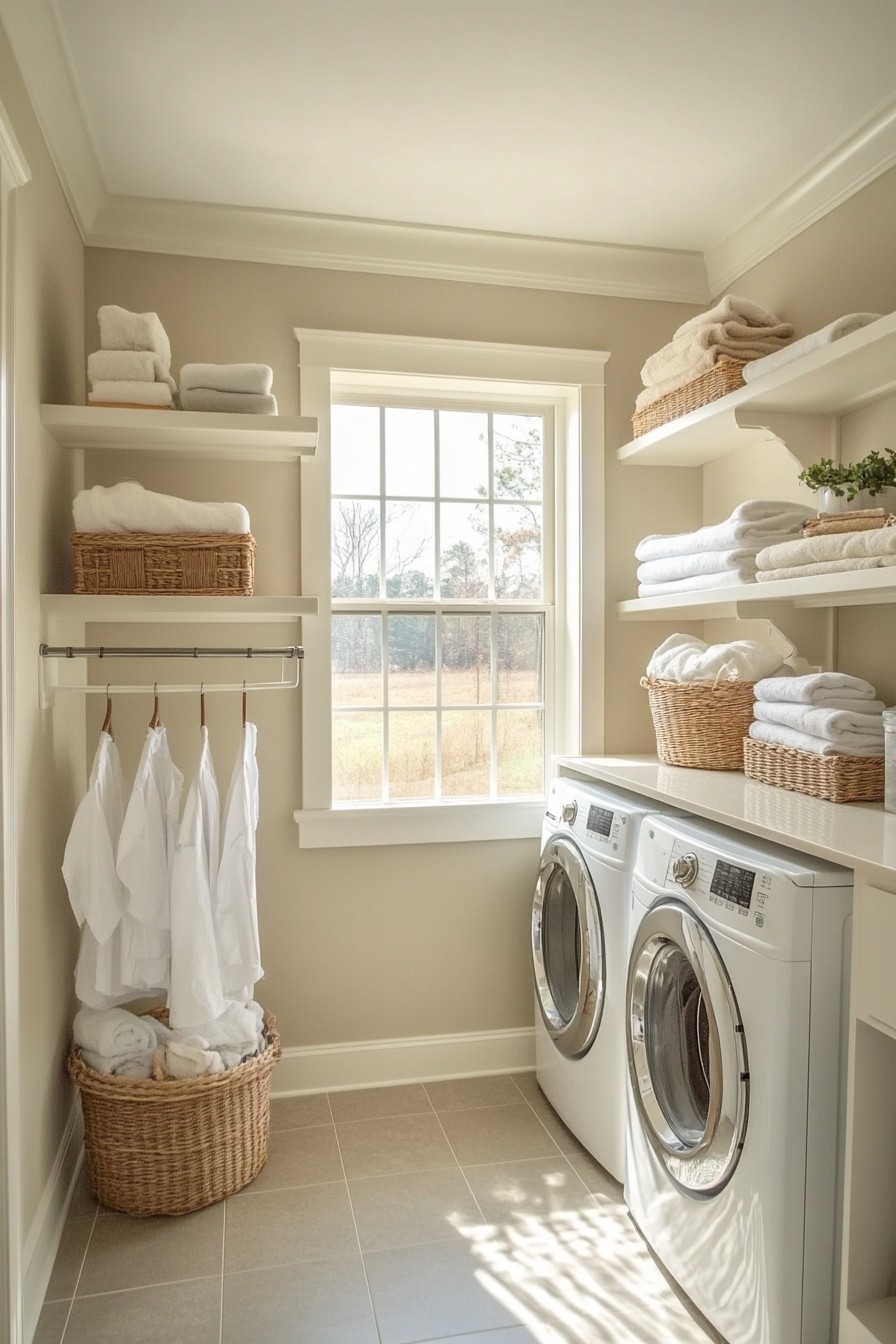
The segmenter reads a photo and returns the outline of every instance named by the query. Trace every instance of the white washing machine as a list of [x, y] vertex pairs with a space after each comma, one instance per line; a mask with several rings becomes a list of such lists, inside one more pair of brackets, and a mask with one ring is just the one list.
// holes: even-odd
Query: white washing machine
[[730, 1344], [827, 1344], [836, 1337], [842, 1131], [852, 874], [829, 863], [698, 820], [651, 816], [643, 824], [635, 868], [626, 1008], [628, 1073], [626, 1199], [636, 1224], [677, 1283]]
[[588, 781], [560, 778], [551, 783], [543, 825], [540, 867], [534, 895], [531, 928], [536, 1004], [536, 1078], [552, 1106], [595, 1159], [620, 1182], [624, 1179], [626, 1066], [623, 1016], [632, 870], [641, 818], [657, 805], [636, 795]]

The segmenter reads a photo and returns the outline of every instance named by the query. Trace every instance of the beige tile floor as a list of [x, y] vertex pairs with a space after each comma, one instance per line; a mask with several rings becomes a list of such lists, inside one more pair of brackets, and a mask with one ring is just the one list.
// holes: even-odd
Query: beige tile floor
[[97, 1207], [82, 1180], [72, 1204], [34, 1344], [336, 1344], [527, 1344], [705, 1344], [719, 1339], [674, 1290], [649, 1253], [625, 1211], [620, 1187], [595, 1163], [557, 1118], [529, 1073], [326, 1094], [273, 1101], [268, 1166], [250, 1187], [219, 1204], [180, 1219], [135, 1219]]

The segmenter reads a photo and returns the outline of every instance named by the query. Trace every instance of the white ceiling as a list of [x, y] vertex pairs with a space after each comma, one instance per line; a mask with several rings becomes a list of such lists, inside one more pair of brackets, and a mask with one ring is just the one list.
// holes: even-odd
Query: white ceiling
[[1, 14], [87, 237], [122, 246], [123, 197], [167, 203], [167, 233], [188, 219], [212, 222], [212, 207], [238, 207], [264, 219], [376, 221], [710, 256], [751, 226], [756, 231], [785, 204], [796, 223], [818, 213], [896, 160], [895, 0], [790, 0], [682, 0], [368, 0], [153, 0], [0, 0]]

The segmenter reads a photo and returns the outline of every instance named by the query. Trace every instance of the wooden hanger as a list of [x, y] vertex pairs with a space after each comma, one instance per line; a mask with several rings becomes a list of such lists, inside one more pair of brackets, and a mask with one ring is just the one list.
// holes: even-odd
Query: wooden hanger
[[154, 696], [153, 713], [149, 725], [149, 729], [155, 729], [161, 726], [161, 720], [159, 710], [159, 701], [157, 684], [154, 684]]
[[110, 688], [107, 684], [106, 691], [106, 703], [105, 716], [101, 728], [101, 732], [113, 737], [111, 725], [112, 715], [112, 702], [110, 694]]
[[244, 679], [243, 685], [242, 698], [242, 724], [244, 728], [247, 721], [247, 696], [246, 683]]
[[201, 683], [200, 688], [200, 727], [202, 728], [206, 727], [205, 704], [204, 683]]

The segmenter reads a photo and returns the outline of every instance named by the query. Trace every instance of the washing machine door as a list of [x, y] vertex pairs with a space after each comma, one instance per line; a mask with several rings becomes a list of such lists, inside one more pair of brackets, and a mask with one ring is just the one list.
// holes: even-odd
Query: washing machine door
[[605, 955], [603, 930], [596, 890], [584, 858], [576, 845], [563, 836], [555, 836], [544, 846], [534, 898], [532, 918], [532, 950], [537, 1001], [547, 1029], [558, 1051], [569, 1059], [583, 1056], [593, 1043], [599, 1027], [605, 999]]
[[712, 1197], [726, 1185], [736, 1166], [744, 1144], [749, 1106], [749, 1077], [744, 1032], [734, 992], [719, 952], [707, 928], [684, 904], [672, 899], [661, 899], [648, 911], [635, 932], [629, 962], [626, 1021], [629, 1073], [636, 1111], [646, 1137], [670, 1178], [682, 1190], [695, 1197]]

